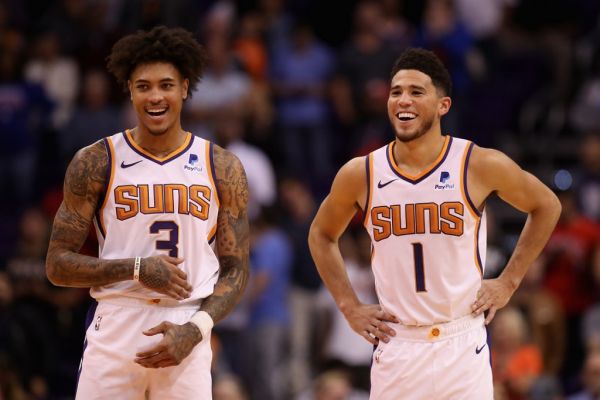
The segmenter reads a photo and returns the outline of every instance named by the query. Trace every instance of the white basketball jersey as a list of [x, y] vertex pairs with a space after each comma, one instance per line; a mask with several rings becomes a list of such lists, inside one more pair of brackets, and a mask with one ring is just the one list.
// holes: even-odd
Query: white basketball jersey
[[485, 261], [486, 236], [485, 215], [477, 210], [468, 195], [466, 175], [472, 143], [462, 139], [446, 136], [444, 146], [436, 161], [418, 176], [412, 176], [402, 171], [395, 162], [393, 155], [394, 142], [371, 153], [366, 157], [368, 184], [368, 193], [364, 224], [372, 240], [372, 265], [379, 301], [384, 309], [398, 317], [402, 323], [409, 325], [427, 325], [450, 321], [467, 315], [480, 287]]
[[[194, 289], [187, 303], [212, 294], [218, 276], [219, 264], [213, 247], [216, 231], [219, 202], [212, 156], [213, 144], [189, 133], [183, 145], [165, 157], [160, 158], [152, 155], [135, 143], [130, 132], [126, 131], [104, 139], [109, 156], [105, 196], [96, 214], [95, 223], [99, 244], [99, 258], [104, 259], [114, 259], [151, 256], [164, 254], [185, 259], [178, 267], [187, 273], [187, 279]], [[115, 295], [152, 300], [167, 298], [166, 296], [145, 288], [138, 282], [128, 280], [91, 289], [91, 295], [97, 299]]]

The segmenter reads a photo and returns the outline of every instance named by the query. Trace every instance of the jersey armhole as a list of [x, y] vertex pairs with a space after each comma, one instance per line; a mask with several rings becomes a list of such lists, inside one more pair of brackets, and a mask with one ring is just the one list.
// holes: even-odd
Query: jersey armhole
[[205, 141], [206, 155], [206, 165], [209, 170], [208, 172], [208, 176], [212, 186], [212, 188], [216, 196], [215, 202], [218, 208], [220, 205], [220, 198], [221, 198], [217, 184], [216, 170], [214, 164], [214, 147], [213, 142]]
[[366, 177], [367, 183], [367, 192], [364, 210], [363, 211], [363, 225], [366, 227], [369, 221], [369, 217], [370, 213], [372, 198], [372, 181], [373, 175], [372, 177], [373, 171], [373, 153], [369, 153], [365, 158]]
[[469, 210], [475, 219], [481, 219], [482, 214], [477, 208], [473, 202], [469, 195], [468, 189], [467, 174], [470, 156], [474, 146], [474, 142], [468, 142], [463, 155], [461, 169], [461, 191], [463, 199]]
[[105, 238], [106, 232], [102, 216], [102, 212], [108, 200], [108, 191], [110, 190], [114, 176], [115, 170], [115, 156], [114, 147], [111, 138], [108, 137], [103, 139], [104, 144], [106, 148], [108, 160], [105, 175], [104, 189], [99, 198], [99, 199], [95, 214], [97, 222], [97, 226], [100, 233]]

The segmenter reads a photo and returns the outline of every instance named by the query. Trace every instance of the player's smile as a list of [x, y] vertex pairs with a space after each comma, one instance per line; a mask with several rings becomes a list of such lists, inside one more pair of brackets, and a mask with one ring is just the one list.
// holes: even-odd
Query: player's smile
[[141, 127], [145, 127], [152, 135], [161, 135], [172, 129], [179, 130], [179, 115], [181, 111], [183, 101], [187, 96], [188, 83], [174, 66], [168, 63], [157, 62], [139, 65], [132, 74], [129, 84], [133, 105], [138, 115]]
[[413, 121], [418, 117], [418, 114], [411, 112], [403, 111], [396, 113], [396, 118], [400, 121], [400, 125], [407, 125]]

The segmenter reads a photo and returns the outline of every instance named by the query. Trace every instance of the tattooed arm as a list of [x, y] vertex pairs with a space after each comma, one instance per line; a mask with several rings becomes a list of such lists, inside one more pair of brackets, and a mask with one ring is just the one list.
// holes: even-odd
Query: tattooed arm
[[[72, 160], [66, 172], [63, 191], [64, 197], [55, 217], [46, 260], [46, 272], [50, 281], [57, 286], [82, 287], [98, 286], [132, 279], [134, 259], [105, 260], [79, 254], [78, 253], [88, 234], [94, 214], [104, 190], [108, 160], [107, 150], [102, 140], [80, 150]], [[177, 299], [188, 297], [191, 288], [186, 281], [185, 273], [175, 266], [183, 260], [163, 256], [143, 258], [140, 270], [140, 283], [149, 288]]]
[[218, 146], [214, 146], [214, 164], [221, 204], [219, 212], [216, 238], [220, 269], [219, 277], [212, 294], [204, 300], [201, 309], [209, 314], [215, 323], [224, 318], [233, 308], [239, 300], [248, 280], [249, 236], [249, 228], [247, 215], [248, 187], [245, 170], [236, 156]]
[[[234, 155], [215, 145], [213, 154], [218, 188], [220, 197], [220, 206], [217, 224], [217, 249], [220, 266], [220, 272], [213, 294], [204, 299], [200, 309], [208, 313], [215, 323], [224, 318], [233, 308], [239, 300], [248, 280], [249, 236], [249, 229], [247, 215], [248, 187], [245, 172], [239, 160]], [[163, 338], [158, 344], [147, 350], [136, 354], [135, 362], [146, 368], [161, 368], [177, 365], [190, 354], [196, 344], [200, 342], [203, 338], [199, 328], [195, 324], [190, 322], [180, 325], [166, 321], [142, 333], [148, 336], [163, 334]]]

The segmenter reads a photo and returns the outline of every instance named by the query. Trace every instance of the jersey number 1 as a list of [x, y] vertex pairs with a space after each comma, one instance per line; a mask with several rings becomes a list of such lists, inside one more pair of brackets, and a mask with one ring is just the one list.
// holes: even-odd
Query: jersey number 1
[[423, 247], [421, 243], [412, 243], [413, 248], [414, 266], [415, 271], [416, 291], [419, 292], [426, 292], [425, 281], [424, 266]]

